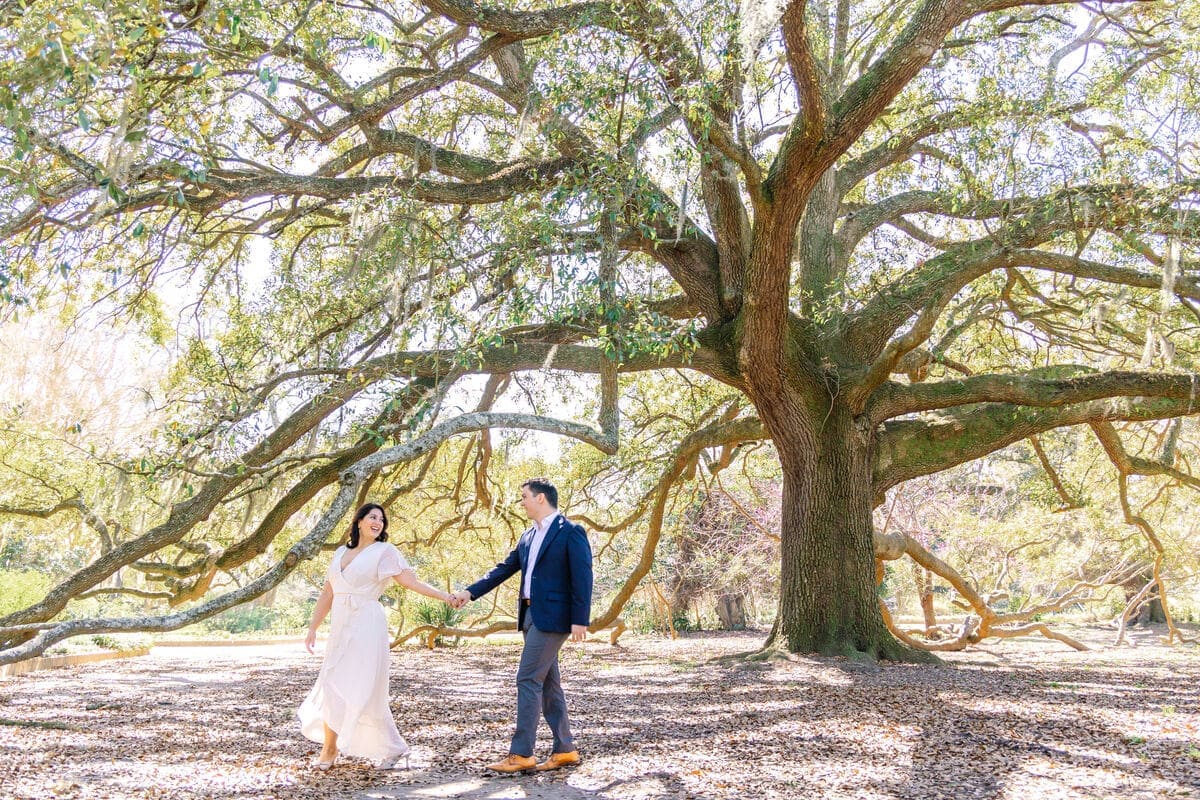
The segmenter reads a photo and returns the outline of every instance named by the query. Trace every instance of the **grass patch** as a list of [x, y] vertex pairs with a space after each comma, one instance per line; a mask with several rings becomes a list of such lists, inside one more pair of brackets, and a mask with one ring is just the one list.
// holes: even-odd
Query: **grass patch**
[[5, 718], [0, 718], [0, 726], [49, 729], [58, 730], [72, 730], [71, 726], [61, 722], [53, 721], [40, 721], [20, 720]]

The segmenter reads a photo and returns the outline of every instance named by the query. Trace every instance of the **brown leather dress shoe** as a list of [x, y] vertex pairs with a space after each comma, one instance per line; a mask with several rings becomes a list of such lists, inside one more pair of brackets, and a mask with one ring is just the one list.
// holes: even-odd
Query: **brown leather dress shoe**
[[550, 756], [548, 760], [536, 766], [536, 771], [547, 771], [580, 764], [580, 757], [577, 750], [564, 753], [555, 753]]
[[511, 754], [507, 758], [499, 762], [487, 765], [486, 769], [502, 773], [514, 773], [521, 772], [537, 768], [537, 762], [533, 757], [529, 757]]

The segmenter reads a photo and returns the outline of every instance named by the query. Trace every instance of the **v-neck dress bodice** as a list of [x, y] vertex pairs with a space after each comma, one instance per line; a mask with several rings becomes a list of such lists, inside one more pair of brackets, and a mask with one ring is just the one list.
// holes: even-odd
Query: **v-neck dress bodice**
[[389, 707], [389, 679], [390, 645], [385, 611], [378, 601], [394, 576], [412, 568], [393, 544], [383, 542], [369, 544], [343, 568], [342, 563], [348, 548], [339, 548], [333, 555], [326, 576], [334, 591], [330, 628], [323, 664], [317, 680], [298, 710], [303, 734], [312, 741], [323, 742], [325, 725], [338, 733], [338, 749], [342, 754], [380, 760], [407, 753], [409, 749], [397, 729]]

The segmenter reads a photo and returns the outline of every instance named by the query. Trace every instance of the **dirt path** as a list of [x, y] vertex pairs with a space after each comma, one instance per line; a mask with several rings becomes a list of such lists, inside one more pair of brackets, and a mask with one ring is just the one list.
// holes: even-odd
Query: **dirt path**
[[[710, 662], [711, 657], [753, 649], [762, 634], [705, 634], [678, 641], [634, 637], [615, 649], [599, 643], [564, 650], [563, 669], [584, 764], [569, 772], [511, 778], [484, 777], [481, 766], [505, 754], [512, 724], [516, 644], [485, 644], [433, 651], [406, 648], [393, 654], [393, 710], [416, 755], [411, 773], [382, 774], [353, 759], [324, 774], [307, 767], [317, 748], [299, 736], [293, 708], [315, 677], [319, 662], [296, 647], [160, 649], [143, 659], [37, 673], [0, 681], [0, 720], [0, 747], [0, 798], [406, 798], [624, 800], [659, 798], [1143, 798], [1200, 797], [1200, 654], [1195, 647], [1164, 649], [1143, 633], [1140, 647], [1077, 653], [1054, 643], [1005, 644], [953, 659], [946, 667], [862, 666], [839, 660], [801, 659], [766, 664]], [[1109, 632], [1083, 633], [1103, 640]]]

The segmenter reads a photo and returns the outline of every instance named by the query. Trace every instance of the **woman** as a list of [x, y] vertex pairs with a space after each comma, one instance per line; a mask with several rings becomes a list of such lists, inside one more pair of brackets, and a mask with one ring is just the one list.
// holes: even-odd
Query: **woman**
[[321, 770], [331, 769], [339, 753], [376, 760], [379, 769], [392, 769], [402, 757], [407, 768], [409, 747], [399, 733], [390, 711], [388, 687], [390, 646], [386, 617], [378, 598], [393, 581], [410, 590], [449, 603], [452, 596], [418, 580], [412, 568], [394, 546], [386, 543], [388, 520], [383, 507], [370, 502], [358, 509], [351, 524], [348, 544], [334, 552], [327, 574], [327, 580], [316, 604], [304, 645], [312, 654], [318, 627], [332, 609], [332, 620], [320, 676], [298, 710], [304, 736], [324, 744], [315, 766]]

